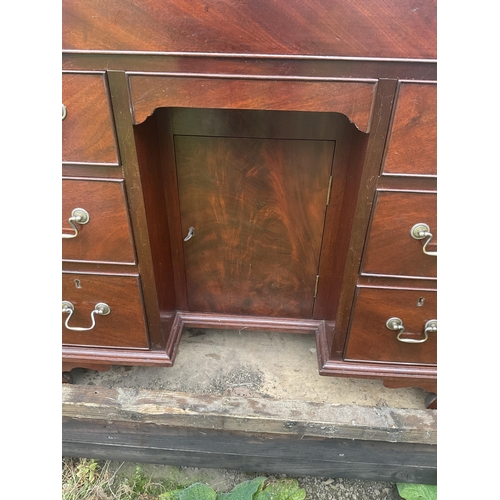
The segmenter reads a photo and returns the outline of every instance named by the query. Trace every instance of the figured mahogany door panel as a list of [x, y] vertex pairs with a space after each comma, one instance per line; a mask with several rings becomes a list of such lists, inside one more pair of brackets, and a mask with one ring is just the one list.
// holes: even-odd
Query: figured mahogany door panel
[[64, 73], [62, 77], [62, 92], [63, 104], [66, 109], [66, 115], [62, 122], [62, 162], [97, 163], [118, 164], [118, 159], [114, 128], [105, 80], [103, 74], [82, 74]]
[[[374, 210], [373, 218], [367, 239], [361, 269], [361, 274], [372, 274], [423, 277], [436, 277], [437, 269], [437, 257], [424, 253], [424, 245], [427, 252], [437, 252], [437, 195], [433, 193], [395, 192], [378, 192]], [[432, 237], [427, 236], [421, 239], [412, 238], [411, 231], [414, 226], [421, 223], [426, 224]], [[425, 245], [430, 238], [429, 244]]]
[[[345, 360], [392, 362], [419, 364], [436, 364], [437, 332], [429, 330], [426, 339], [425, 326], [432, 320], [436, 320], [437, 304], [436, 292], [429, 290], [420, 290], [377, 288], [367, 288], [357, 287], [355, 300], [345, 355]], [[389, 329], [386, 324], [391, 317], [399, 319], [404, 330], [400, 329], [396, 330]], [[409, 343], [408, 340], [420, 343]]]
[[435, 176], [437, 172], [437, 87], [433, 84], [424, 84], [402, 83], [400, 86], [394, 119], [384, 166], [382, 171], [387, 174], [401, 174]]
[[[62, 292], [62, 300], [72, 303], [74, 313], [65, 312], [63, 303], [62, 324], [62, 332], [63, 344], [72, 345], [135, 348], [149, 348], [148, 339], [142, 301], [142, 295], [138, 276], [100, 275], [68, 273], [63, 273]], [[109, 314], [92, 314], [98, 304], [106, 304], [109, 308]], [[71, 328], [87, 328], [94, 327], [85, 331], [76, 331]]]
[[316, 141], [233, 138], [195, 137], [175, 136], [175, 146], [183, 236], [188, 236], [190, 227], [194, 227], [194, 235], [184, 243], [189, 307], [191, 311], [251, 315], [310, 318], [313, 310], [316, 280], [325, 215], [327, 194], [334, 150], [334, 141]]
[[[63, 201], [62, 206], [62, 251], [63, 259], [69, 260], [135, 264], [135, 255], [130, 224], [124, 190], [123, 182], [86, 180], [63, 179], [62, 184]], [[88, 214], [88, 222], [84, 224], [73, 222], [78, 233], [75, 237], [67, 238], [76, 234], [69, 221], [75, 209], [84, 209]]]
[[280, 54], [371, 57], [436, 58], [436, 0], [370, 0], [333, 1], [329, 0], [254, 0], [250, 2], [231, 0], [212, 2], [197, 0], [178, 0], [165, 2], [161, 0], [87, 0], [83, 2], [63, 0], [63, 49], [72, 49], [174, 52], [228, 53], [239, 54]]

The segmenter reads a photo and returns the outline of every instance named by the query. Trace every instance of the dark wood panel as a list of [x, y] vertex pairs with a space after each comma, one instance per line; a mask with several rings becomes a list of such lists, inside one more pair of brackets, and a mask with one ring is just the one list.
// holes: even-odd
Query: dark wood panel
[[177, 310], [188, 311], [188, 306], [186, 284], [186, 278], [184, 258], [184, 246], [181, 222], [177, 174], [175, 162], [175, 156], [174, 139], [172, 131], [171, 114], [171, 109], [167, 108], [162, 108], [155, 111], [156, 121], [158, 128], [158, 134], [164, 183], [164, 189], [167, 208], [167, 217], [173, 264], [173, 274], [175, 290], [175, 301]]
[[121, 72], [109, 71], [107, 75], [108, 79], [114, 119], [116, 124], [117, 137], [126, 181], [125, 186], [136, 248], [138, 262], [141, 279], [149, 336], [152, 346], [164, 345], [165, 339], [165, 325], [161, 322], [154, 270], [152, 251], [150, 240], [143, 189], [136, 146], [134, 139], [134, 133], [126, 74]]
[[153, 350], [124, 348], [120, 347], [116, 348], [107, 347], [104, 349], [101, 347], [92, 347], [63, 345], [62, 350], [64, 369], [83, 368], [87, 367], [90, 363], [94, 366], [106, 370], [109, 365], [138, 366], [153, 366], [170, 367], [173, 365], [172, 360], [165, 350]]
[[[356, 200], [360, 185], [360, 176], [362, 172], [362, 163], [367, 147], [367, 135], [356, 130], [354, 126], [344, 126], [336, 142], [336, 150], [332, 175], [332, 184], [330, 202], [328, 206], [323, 239], [318, 286], [318, 293], [314, 311], [314, 318], [333, 321], [336, 316], [342, 291], [342, 282], [348, 253]], [[330, 349], [333, 337], [329, 333], [328, 340]]]
[[357, 286], [361, 287], [382, 288], [409, 288], [430, 289], [435, 290], [437, 282], [436, 278], [424, 278], [392, 276], [381, 276], [359, 275]]
[[232, 0], [223, 1], [179, 0], [168, 2], [157, 0], [87, 0], [85, 3], [63, 0], [63, 49], [158, 51], [177, 52], [208, 52], [316, 55], [330, 55], [371, 57], [436, 58], [436, 0], [379, 0], [368, 2], [361, 0], [314, 0], [306, 2], [299, 0], [255, 0], [249, 3]]
[[71, 302], [74, 307], [74, 312], [67, 323], [69, 327], [89, 328], [92, 324], [91, 315], [97, 303], [106, 303], [109, 307], [111, 312], [107, 315], [95, 315], [95, 327], [89, 331], [78, 332], [66, 328], [65, 323], [68, 317], [67, 313], [62, 313], [63, 344], [71, 345], [110, 346], [136, 348], [145, 348], [149, 347], [145, 323], [140, 285], [138, 276], [106, 276], [70, 273], [62, 273], [62, 300]]
[[173, 108], [171, 112], [172, 120], [172, 131], [174, 135], [191, 135], [231, 137], [291, 139], [335, 140], [341, 127], [345, 124], [343, 116], [332, 113], [281, 111], [247, 110]]
[[417, 192], [430, 192], [437, 193], [437, 177], [420, 177], [408, 175], [386, 175], [384, 174], [378, 178], [377, 189], [380, 191], [397, 191], [404, 192], [402, 191]]
[[388, 192], [378, 192], [372, 224], [367, 238], [364, 257], [361, 269], [362, 274], [372, 274], [429, 277], [436, 277], [437, 269], [437, 257], [423, 254], [423, 246], [427, 238], [416, 240], [410, 234], [413, 226], [418, 223], [424, 223], [428, 225], [433, 236], [426, 249], [436, 251], [437, 239], [437, 195], [432, 193]]
[[[96, 459], [171, 465], [181, 467], [214, 468], [229, 469], [261, 473], [299, 475], [311, 475], [323, 477], [339, 477], [351, 479], [426, 484], [437, 484], [437, 469], [433, 466], [413, 467], [404, 463], [399, 463], [390, 465], [364, 461], [355, 462], [347, 460], [335, 463], [303, 459], [295, 444], [291, 444], [291, 449], [285, 456], [266, 458], [246, 455], [243, 450], [237, 455], [219, 450], [210, 453], [197, 451], [184, 451], [181, 446], [173, 449], [175, 445], [168, 445], [162, 449], [143, 447], [110, 445], [106, 442], [92, 443], [84, 443], [62, 440], [62, 455], [69, 457], [84, 457]], [[429, 449], [429, 461], [433, 460], [434, 451]], [[411, 457], [412, 450], [408, 449], [407, 454]]]
[[159, 431], [156, 426], [118, 423], [73, 421], [65, 419], [63, 423], [63, 435], [62, 448], [63, 456], [72, 456], [145, 463], [167, 464], [188, 467], [226, 468], [239, 470], [283, 474], [304, 475], [398, 482], [436, 484], [436, 447], [427, 445], [396, 444], [339, 440], [296, 439], [279, 436], [263, 436], [240, 433], [219, 432], [210, 430], [201, 432], [190, 429], [166, 429]]
[[277, 317], [224, 315], [212, 313], [202, 313], [180, 312], [179, 315], [181, 317], [183, 326], [195, 328], [210, 328], [236, 330], [255, 331], [275, 331], [287, 333], [307, 334], [314, 335], [321, 326], [321, 321], [302, 319], [281, 318]]
[[397, 82], [392, 80], [381, 80], [378, 85], [376, 98], [374, 107], [376, 111], [371, 131], [366, 140], [358, 136], [353, 144], [352, 153], [352, 163], [360, 167], [349, 170], [348, 185], [348, 201], [345, 214], [342, 218], [342, 232], [345, 257], [339, 264], [337, 268], [342, 275], [340, 282], [342, 287], [339, 298], [334, 330], [328, 327], [327, 332], [333, 337], [328, 340], [330, 352], [329, 359], [340, 359], [344, 349], [345, 339], [358, 277], [365, 237], [370, 219], [371, 209], [374, 198], [377, 180], [383, 156], [387, 132], [389, 127], [393, 103], [397, 87]]
[[437, 175], [437, 86], [432, 84], [424, 84], [404, 83], [400, 86], [392, 130], [390, 135], [388, 150], [383, 170], [386, 174]]
[[132, 104], [135, 123], [141, 123], [159, 107], [178, 107], [201, 108], [279, 110], [288, 111], [306, 111], [337, 112], [344, 114], [361, 130], [366, 132], [369, 130], [376, 84], [361, 82], [317, 82], [303, 81], [214, 78], [173, 77], [169, 76], [145, 76], [131, 75], [129, 79]]
[[[163, 448], [166, 452], [181, 448], [185, 451], [213, 454], [219, 452], [229, 455], [242, 455], [242, 446], [246, 455], [261, 458], [263, 462], [294, 454], [292, 450], [297, 444], [303, 461], [316, 461], [328, 463], [332, 466], [345, 464], [346, 461], [376, 463], [390, 467], [396, 464], [411, 463], [410, 467], [429, 467], [429, 451], [434, 449], [430, 445], [412, 444], [405, 446], [400, 443], [395, 443], [357, 440], [356, 446], [352, 446], [353, 440], [329, 438], [324, 439], [305, 436], [301, 438], [297, 436], [299, 429], [292, 429], [288, 436], [274, 434], [235, 432], [220, 430], [203, 429], [203, 434], [196, 428], [192, 429], [183, 427], [164, 427], [149, 423], [144, 423], [139, 426], [132, 422], [88, 421], [84, 422], [65, 417], [62, 422], [65, 441], [96, 443], [105, 443], [107, 439], [113, 442], [113, 446], [133, 446], [138, 447]], [[293, 428], [294, 421], [290, 421], [286, 424]], [[408, 457], [408, 450], [412, 450], [412, 458]], [[302, 445], [296, 443], [300, 439]]]
[[116, 164], [118, 159], [114, 133], [114, 125], [109, 105], [105, 79], [103, 74], [77, 74], [65, 73], [62, 77], [62, 95], [63, 103], [68, 113], [62, 123], [62, 160], [72, 162], [107, 163]]
[[334, 142], [262, 139], [212, 138], [175, 136], [175, 142], [183, 234], [187, 235], [189, 226], [194, 227], [194, 237], [184, 244], [189, 306], [192, 311], [271, 316], [298, 317], [311, 317], [314, 299], [316, 279], [334, 146]]
[[401, 339], [424, 340], [424, 326], [428, 320], [437, 319], [436, 292], [427, 290], [415, 290], [358, 288], [355, 301], [346, 350], [345, 359], [375, 361], [381, 361], [419, 364], [436, 364], [437, 333], [429, 333], [428, 340], [423, 343], [405, 343], [396, 339], [399, 332], [390, 330], [386, 326], [387, 320], [394, 317], [401, 318], [406, 331], [401, 335]]
[[123, 171], [121, 166], [115, 165], [115, 166], [108, 164], [95, 164], [75, 163], [67, 162], [62, 164], [62, 177], [75, 177], [86, 178], [90, 177], [92, 178], [123, 179]]
[[89, 214], [89, 221], [85, 224], [75, 224], [79, 231], [78, 235], [74, 238], [62, 239], [62, 253], [63, 259], [70, 260], [93, 261], [112, 263], [135, 263], [134, 249], [125, 196], [122, 182], [110, 182], [90, 180], [75, 180], [63, 179], [62, 184], [63, 201], [62, 206], [62, 233], [72, 235], [74, 231], [68, 222], [73, 210], [77, 208], [84, 208]]
[[[173, 318], [176, 304], [173, 266], [169, 230], [167, 207], [165, 196], [163, 172], [160, 148], [158, 127], [155, 117], [134, 128], [134, 135], [141, 179], [145, 209], [147, 218], [149, 236], [157, 295], [160, 312]], [[170, 325], [166, 325], [165, 333], [170, 331]], [[161, 348], [162, 344], [158, 343], [152, 348]]]
[[65, 260], [62, 265], [63, 271], [74, 272], [85, 274], [111, 274], [129, 275], [134, 276], [138, 274], [138, 268], [137, 264], [115, 264], [95, 262], [69, 261]]

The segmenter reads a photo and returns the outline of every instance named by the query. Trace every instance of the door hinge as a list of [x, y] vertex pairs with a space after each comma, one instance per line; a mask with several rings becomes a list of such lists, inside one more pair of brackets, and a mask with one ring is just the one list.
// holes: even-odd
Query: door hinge
[[319, 277], [321, 276], [317, 275], [316, 278], [314, 292], [314, 297], [312, 298], [316, 298], [318, 290]]
[[330, 176], [329, 179], [327, 195], [326, 204], [328, 207], [330, 200], [331, 191], [332, 181], [332, 176]]

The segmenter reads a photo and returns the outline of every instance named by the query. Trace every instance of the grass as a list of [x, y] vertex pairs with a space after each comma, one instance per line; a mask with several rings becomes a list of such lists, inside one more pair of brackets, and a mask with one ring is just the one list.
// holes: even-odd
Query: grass
[[109, 462], [83, 458], [77, 459], [63, 458], [62, 467], [62, 500], [156, 500], [163, 493], [187, 486], [183, 484], [177, 484], [171, 480], [167, 480], [161, 483], [155, 482], [145, 476], [140, 467], [136, 467], [135, 474], [131, 477], [122, 477], [119, 473], [119, 468], [115, 471], [111, 470]]
[[62, 500], [69, 500], [223, 500], [305, 500], [306, 494], [305, 490], [299, 487], [298, 482], [293, 479], [269, 480], [264, 477], [258, 477], [239, 483], [229, 493], [217, 492], [205, 483], [198, 481], [194, 483], [186, 477], [186, 484], [176, 480], [173, 476], [161, 482], [155, 482], [144, 474], [141, 466], [136, 466], [134, 474], [120, 474], [120, 469], [123, 464], [115, 471], [110, 467], [110, 462], [101, 461], [83, 458], [77, 459], [63, 458], [62, 467]]
[[[198, 482], [194, 484], [187, 478], [183, 481], [176, 480], [175, 475], [160, 482], [154, 481], [145, 475], [141, 467], [137, 466], [132, 474], [120, 474], [120, 469], [123, 464], [115, 470], [110, 467], [111, 462], [82, 458], [77, 459], [63, 458], [62, 467], [62, 500], [181, 500], [185, 498], [189, 500], [217, 500], [221, 499], [232, 500], [305, 500], [306, 496], [305, 490], [299, 487], [297, 481], [288, 479], [282, 480], [267, 481], [265, 477], [259, 477], [240, 483], [229, 493], [217, 493], [206, 484]], [[437, 487], [430, 485], [404, 484], [398, 482], [397, 487], [401, 498], [408, 500], [437, 500]]]

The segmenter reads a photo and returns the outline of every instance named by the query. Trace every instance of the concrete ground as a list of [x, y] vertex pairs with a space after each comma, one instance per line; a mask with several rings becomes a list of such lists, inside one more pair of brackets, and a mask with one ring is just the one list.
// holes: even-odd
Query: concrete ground
[[382, 381], [319, 376], [315, 339], [312, 335], [244, 331], [184, 329], [174, 366], [170, 368], [146, 367], [113, 367], [109, 372], [99, 372], [74, 369], [72, 374], [76, 384], [92, 384], [108, 387], [117, 387], [137, 388], [205, 394], [217, 394], [229, 396], [255, 396], [316, 402], [327, 402], [335, 404], [351, 404], [365, 406], [386, 406], [398, 408], [425, 409], [425, 391], [417, 388], [389, 389], [384, 387]]

